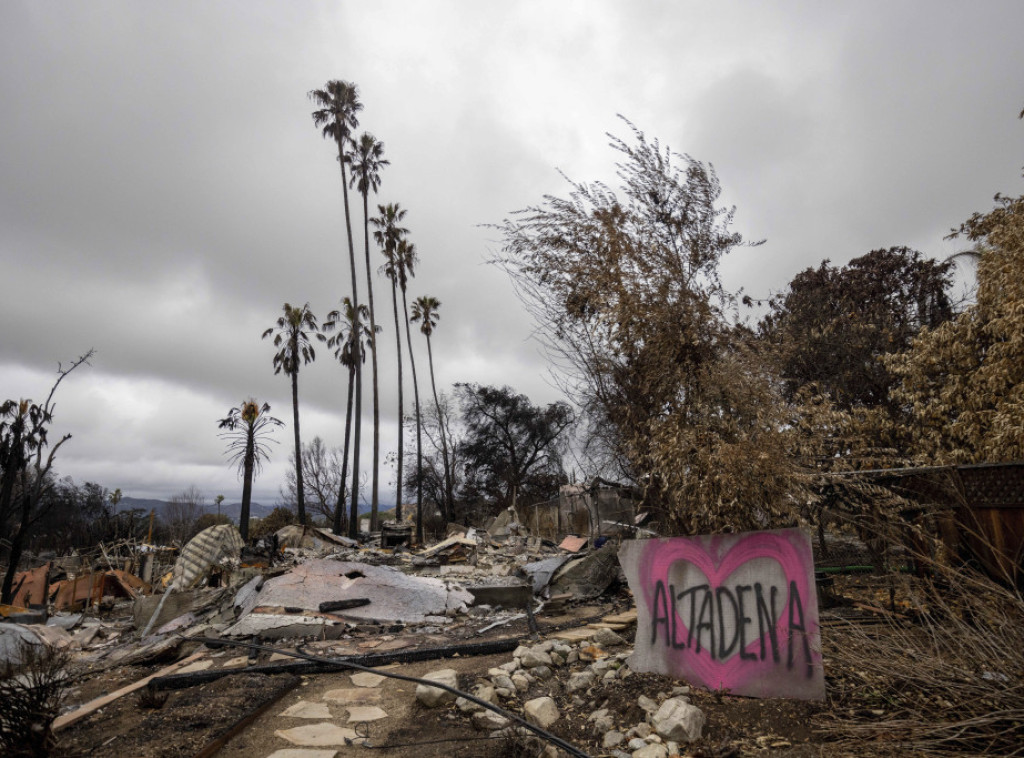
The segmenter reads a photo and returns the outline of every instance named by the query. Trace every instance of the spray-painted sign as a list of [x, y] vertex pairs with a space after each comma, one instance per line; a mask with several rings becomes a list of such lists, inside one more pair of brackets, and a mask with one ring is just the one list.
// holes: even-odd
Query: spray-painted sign
[[628, 663], [633, 670], [668, 674], [711, 689], [726, 689], [735, 694], [763, 697], [787, 697], [817, 700], [825, 697], [811, 539], [799, 528], [742, 534], [625, 541], [618, 554], [637, 605], [638, 623], [634, 652]]

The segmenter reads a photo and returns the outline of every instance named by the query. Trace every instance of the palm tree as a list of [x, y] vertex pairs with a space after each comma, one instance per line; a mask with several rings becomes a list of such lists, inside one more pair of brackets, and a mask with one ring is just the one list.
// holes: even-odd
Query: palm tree
[[269, 435], [273, 426], [282, 426], [283, 422], [269, 415], [270, 405], [265, 402], [261, 407], [255, 399], [249, 398], [239, 406], [230, 409], [227, 416], [218, 422], [219, 428], [226, 430], [220, 436], [228, 441], [227, 452], [230, 456], [229, 461], [237, 466], [239, 474], [243, 477], [243, 489], [239, 528], [243, 540], [248, 541], [248, 532], [253, 478], [261, 471], [263, 461], [269, 460], [269, 451], [267, 443], [274, 441]]
[[[308, 93], [310, 98], [319, 108], [312, 113], [315, 126], [322, 127], [323, 137], [333, 139], [337, 145], [338, 159], [341, 169], [346, 227], [350, 264], [353, 313], [357, 320], [361, 317], [359, 302], [356, 266], [348, 192], [349, 184], [345, 165], [351, 161], [349, 150], [354, 146], [353, 131], [358, 125], [357, 112], [363, 108], [358, 99], [358, 90], [356, 84], [338, 80], [330, 80], [322, 90], [314, 90]], [[357, 496], [358, 488], [361, 424], [362, 376], [362, 362], [357, 360], [355, 371], [355, 437], [353, 449], [353, 499]], [[355, 332], [359, 331], [357, 324]]]
[[361, 193], [363, 201], [365, 257], [370, 323], [370, 341], [373, 389], [373, 443], [370, 532], [376, 532], [379, 500], [379, 394], [376, 337], [377, 329], [375, 314], [369, 246], [368, 194], [371, 190], [376, 194], [380, 185], [380, 170], [390, 163], [383, 157], [383, 144], [368, 133], [363, 133], [358, 141], [353, 159], [351, 183]]
[[[358, 368], [365, 359], [365, 345], [368, 333], [363, 323], [368, 317], [366, 305], [362, 306], [357, 310], [348, 297], [342, 299], [342, 308], [329, 313], [323, 325], [323, 332], [328, 333], [337, 329], [337, 333], [328, 338], [322, 333], [318, 337], [332, 348], [336, 357], [348, 370], [349, 375], [346, 414], [345, 438], [343, 456], [343, 469], [333, 521], [333, 531], [340, 535], [345, 502], [345, 490], [348, 474], [349, 445], [352, 427], [353, 405], [353, 387], [358, 381]], [[358, 533], [358, 473], [353, 481], [348, 535], [355, 540]], [[359, 427], [357, 423], [356, 427], [357, 443]]]
[[432, 388], [438, 418], [443, 460], [447, 517], [453, 512], [453, 497], [449, 464], [448, 448], [446, 439], [444, 417], [437, 394], [432, 356], [431, 337], [439, 318], [437, 311], [442, 303], [432, 296], [421, 296], [414, 302], [411, 319], [415, 322], [420, 322], [420, 330], [426, 336]]
[[401, 291], [407, 343], [413, 380], [415, 413], [417, 434], [417, 500], [416, 539], [421, 545], [423, 541], [422, 472], [422, 419], [415, 360], [412, 345], [410, 325], [410, 315], [407, 300], [407, 286], [409, 277], [414, 276], [417, 259], [415, 245], [403, 238], [399, 240], [396, 250], [396, 267], [399, 287]]
[[398, 247], [408, 230], [398, 226], [407, 212], [396, 203], [385, 205], [377, 205], [380, 216], [370, 220], [377, 227], [374, 237], [385, 258], [385, 263], [381, 269], [391, 282], [393, 309], [396, 333], [398, 364], [398, 443], [396, 505], [396, 522], [401, 523], [402, 519], [403, 455], [404, 451], [403, 440], [404, 417], [402, 356], [401, 345], [401, 330], [397, 302], [399, 270]]
[[[294, 308], [286, 302], [283, 307], [284, 315], [278, 318], [276, 324], [277, 333], [272, 343], [279, 351], [272, 357], [276, 375], [283, 370], [291, 379], [295, 451], [297, 505], [299, 524], [306, 524], [306, 518], [302, 472], [298, 391], [298, 375], [301, 363], [307, 364], [315, 360], [315, 352], [310, 341], [310, 333], [318, 334], [317, 320], [307, 304]], [[263, 340], [274, 333], [274, 326], [265, 330], [262, 336]]]

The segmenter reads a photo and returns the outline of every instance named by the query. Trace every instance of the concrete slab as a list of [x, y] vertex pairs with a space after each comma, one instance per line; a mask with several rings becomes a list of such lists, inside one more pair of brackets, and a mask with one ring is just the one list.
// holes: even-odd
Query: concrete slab
[[[258, 606], [300, 607], [309, 610], [316, 610], [322, 602], [361, 598], [369, 598], [370, 605], [343, 611], [346, 618], [418, 623], [432, 615], [442, 616], [472, 602], [472, 595], [461, 587], [435, 578], [411, 576], [391, 567], [352, 562], [310, 559], [285, 574], [267, 580], [259, 593]], [[256, 629], [249, 634], [262, 633]]]
[[294, 744], [305, 747], [344, 746], [347, 740], [356, 740], [358, 736], [355, 730], [328, 722], [306, 725], [284, 730], [276, 730], [273, 734]]
[[308, 701], [300, 700], [287, 708], [287, 709], [278, 715], [281, 717], [311, 719], [331, 719], [331, 714], [329, 708], [326, 703], [317, 703]]
[[388, 717], [387, 712], [376, 706], [353, 706], [348, 709], [348, 723], [369, 722], [378, 720]]
[[269, 758], [335, 758], [337, 751], [328, 749], [324, 750], [293, 748], [280, 749], [266, 757]]
[[378, 687], [387, 677], [367, 672], [359, 672], [354, 674], [350, 675], [350, 679], [355, 686], [365, 688]]
[[591, 628], [578, 628], [574, 629], [570, 629], [558, 632], [550, 636], [553, 638], [574, 643], [592, 639], [597, 634], [597, 629]]
[[221, 664], [220, 668], [224, 669], [229, 668], [236, 668], [247, 667], [249, 660], [247, 656], [240, 656], [238, 657], [232, 658], [225, 661]]
[[204, 660], [195, 662], [175, 672], [179, 674], [201, 671], [208, 669], [213, 665], [213, 661], [209, 660]]

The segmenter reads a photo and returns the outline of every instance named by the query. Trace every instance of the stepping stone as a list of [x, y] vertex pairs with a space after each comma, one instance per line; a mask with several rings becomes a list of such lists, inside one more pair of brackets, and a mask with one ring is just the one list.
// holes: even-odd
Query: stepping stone
[[623, 613], [604, 617], [603, 621], [613, 623], [631, 624], [637, 622], [637, 609], [634, 608]]
[[285, 730], [276, 730], [274, 734], [294, 744], [307, 747], [336, 746], [342, 746], [346, 744], [346, 740], [353, 740], [358, 739], [357, 733], [352, 729], [341, 727], [329, 722], [300, 726]]
[[291, 661], [297, 661], [302, 660], [293, 656], [280, 653], [273, 653], [268, 660], [268, 662]]
[[266, 758], [334, 758], [337, 754], [337, 750], [314, 750], [306, 749], [287, 748], [283, 749], [279, 749]]
[[330, 719], [331, 715], [328, 706], [323, 703], [315, 703], [308, 701], [300, 700], [289, 707], [279, 715], [283, 717], [318, 719]]
[[247, 656], [241, 656], [229, 659], [223, 663], [221, 667], [222, 669], [233, 668], [239, 668], [247, 666], [249, 660]]
[[321, 698], [326, 701], [340, 703], [346, 705], [359, 705], [379, 702], [382, 693], [378, 689], [354, 688], [346, 688], [326, 691]]
[[360, 672], [350, 675], [352, 683], [358, 687], [370, 688], [379, 686], [382, 681], [387, 677], [367, 672]]
[[384, 710], [376, 706], [355, 706], [348, 708], [348, 723], [376, 721], [387, 717], [389, 715]]
[[575, 629], [570, 629], [559, 632], [551, 636], [556, 639], [571, 642], [578, 642], [592, 639], [598, 630], [591, 628], [577, 628]]
[[213, 661], [209, 660], [205, 660], [203, 661], [197, 661], [182, 668], [175, 672], [177, 674], [182, 674], [186, 673], [206, 670], [213, 665]]

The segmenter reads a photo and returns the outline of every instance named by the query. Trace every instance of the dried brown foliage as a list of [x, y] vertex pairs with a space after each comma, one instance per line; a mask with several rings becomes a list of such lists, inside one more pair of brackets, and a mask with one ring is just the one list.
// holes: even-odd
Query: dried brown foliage
[[909, 589], [904, 605], [907, 613], [888, 616], [882, 626], [847, 625], [824, 633], [826, 671], [829, 677], [830, 710], [818, 718], [819, 729], [850, 748], [869, 748], [888, 753], [991, 755], [1024, 756], [1024, 597], [1011, 584], [997, 581], [971, 568], [933, 559], [943, 551], [937, 550], [930, 555], [919, 554], [914, 558], [929, 569], [927, 579], [904, 579]]
[[66, 649], [29, 645], [23, 643], [21, 647], [21, 665], [17, 671], [7, 671], [0, 679], [0, 755], [39, 758], [51, 755], [55, 744], [51, 724], [58, 714], [64, 695], [71, 682], [68, 671], [70, 656]]

